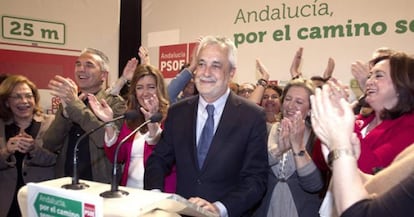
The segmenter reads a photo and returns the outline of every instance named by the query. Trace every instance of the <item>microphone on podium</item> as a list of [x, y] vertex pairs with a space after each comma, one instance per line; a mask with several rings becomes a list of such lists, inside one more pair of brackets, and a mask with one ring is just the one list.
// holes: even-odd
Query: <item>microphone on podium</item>
[[132, 136], [143, 127], [149, 123], [153, 123], [161, 121], [162, 117], [161, 113], [158, 112], [151, 116], [150, 119], [144, 122], [119, 142], [118, 146], [116, 148], [114, 156], [113, 167], [112, 180], [111, 185], [111, 189], [100, 194], [101, 197], [106, 198], [117, 198], [121, 197], [126, 196], [129, 194], [127, 191], [119, 190], [118, 188], [119, 186], [117, 182], [117, 174], [118, 154], [121, 146]]
[[127, 120], [136, 119], [139, 115], [139, 113], [135, 110], [131, 110], [120, 116], [109, 121], [105, 122], [96, 128], [93, 129], [88, 132], [84, 133], [81, 137], [79, 137], [75, 144], [73, 158], [73, 175], [71, 184], [66, 184], [60, 187], [67, 189], [77, 190], [84, 189], [90, 186], [84, 183], [79, 183], [78, 164], [78, 146], [81, 141], [86, 137], [91, 134], [95, 132], [107, 124], [113, 122], [117, 121], [121, 119], [129, 119]]

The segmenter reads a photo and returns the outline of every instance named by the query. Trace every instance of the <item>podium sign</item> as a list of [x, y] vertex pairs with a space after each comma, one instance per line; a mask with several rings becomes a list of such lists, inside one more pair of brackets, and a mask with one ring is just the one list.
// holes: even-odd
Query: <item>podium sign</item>
[[30, 183], [27, 185], [28, 189], [28, 194], [27, 213], [29, 217], [50, 217], [54, 216], [71, 217], [103, 217], [103, 198], [97, 195], [86, 194], [81, 191], [69, 191], [65, 189], [52, 187], [34, 183]]
[[149, 191], [121, 186], [119, 187], [130, 194], [119, 198], [104, 198], [98, 195], [107, 191], [112, 187], [108, 184], [84, 180], [80, 180], [90, 187], [80, 190], [73, 190], [62, 188], [62, 186], [72, 182], [70, 177], [61, 178], [37, 183], [29, 183], [21, 188], [18, 193], [18, 198], [19, 204], [23, 217], [100, 217], [104, 216], [119, 217], [178, 217], [182, 215], [198, 217], [218, 217], [218, 215], [202, 208], [190, 202], [186, 199], [178, 195], [159, 192]]

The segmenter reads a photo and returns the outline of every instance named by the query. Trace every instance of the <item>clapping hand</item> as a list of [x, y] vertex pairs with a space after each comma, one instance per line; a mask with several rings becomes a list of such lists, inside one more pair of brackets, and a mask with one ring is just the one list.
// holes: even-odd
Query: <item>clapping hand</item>
[[24, 132], [21, 132], [17, 135], [13, 137], [12, 137], [8, 140], [6, 145], [7, 151], [11, 154], [16, 152], [17, 151], [23, 153], [27, 153], [34, 149], [34, 139], [29, 135], [23, 131]]
[[140, 109], [143, 114], [144, 114], [145, 120], [149, 120], [151, 116], [152, 116], [158, 112], [159, 110], [159, 102], [158, 98], [156, 94], [152, 94], [151, 96], [145, 99], [144, 100], [144, 104], [140, 106], [142, 107]]
[[305, 127], [305, 121], [300, 111], [297, 111], [291, 119], [289, 119], [290, 123], [288, 126], [289, 126], [289, 138], [291, 145], [292, 150], [306, 150], [305, 145], [303, 141], [304, 137]]
[[[337, 147], [338, 144], [355, 144], [353, 132], [355, 117], [351, 105], [347, 102], [345, 98], [340, 95], [339, 87], [330, 81], [329, 83], [324, 85], [322, 89], [315, 89], [315, 95], [311, 95], [312, 116], [311, 114], [313, 130], [316, 134], [327, 147], [330, 150], [341, 148], [352, 148], [350, 147]], [[344, 142], [338, 143], [338, 141], [351, 141], [348, 143]]]
[[87, 95], [89, 104], [92, 109], [92, 110], [97, 117], [101, 120], [105, 122], [107, 122], [113, 119], [113, 111], [112, 109], [104, 99], [103, 99], [99, 102], [97, 98], [93, 94], [89, 94]]
[[49, 82], [48, 86], [51, 90], [52, 95], [60, 98], [62, 102], [66, 103], [67, 104], [74, 100], [78, 98], [78, 88], [76, 84], [72, 79], [63, 77], [58, 75], [57, 75]]

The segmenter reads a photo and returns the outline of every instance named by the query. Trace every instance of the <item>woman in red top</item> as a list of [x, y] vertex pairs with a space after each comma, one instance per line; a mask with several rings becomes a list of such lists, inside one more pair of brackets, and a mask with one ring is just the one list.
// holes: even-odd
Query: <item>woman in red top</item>
[[[135, 71], [132, 79], [127, 102], [128, 110], [136, 110], [140, 114], [138, 118], [133, 120], [126, 120], [122, 126], [119, 132], [115, 125], [109, 125], [105, 127], [105, 151], [108, 158], [113, 162], [116, 148], [122, 140], [136, 128], [155, 114], [159, 112], [163, 115], [163, 120], [166, 117], [169, 104], [167, 93], [163, 77], [159, 70], [150, 65], [139, 65]], [[119, 150], [118, 156], [118, 163], [124, 163], [123, 173], [120, 185], [143, 189], [145, 163], [158, 141], [162, 131], [160, 123], [150, 123], [143, 127], [126, 141]], [[98, 117], [104, 121], [108, 121], [114, 118], [111, 109], [105, 101], [99, 102], [92, 96], [88, 96], [91, 106]], [[174, 193], [176, 180], [175, 177], [175, 170], [173, 170], [170, 175], [166, 177], [164, 189], [168, 193]]]
[[393, 54], [379, 57], [373, 60], [369, 78], [366, 82], [365, 89], [366, 101], [374, 111], [367, 116], [359, 115], [355, 123], [355, 130], [361, 142], [361, 155], [358, 161], [358, 166], [363, 172], [373, 174], [390, 164], [397, 154], [414, 142], [414, 66], [412, 61], [412, 57], [400, 52], [396, 52]]

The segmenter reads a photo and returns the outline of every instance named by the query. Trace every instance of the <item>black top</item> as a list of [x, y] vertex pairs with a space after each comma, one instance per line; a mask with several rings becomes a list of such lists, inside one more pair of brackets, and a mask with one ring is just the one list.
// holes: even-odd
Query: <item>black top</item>
[[[77, 171], [78, 169], [78, 174], [80, 179], [88, 180], [92, 180], [92, 172], [90, 154], [89, 144], [89, 140], [88, 135], [79, 142], [77, 155], [78, 159], [77, 162], [78, 166]], [[73, 126], [70, 128], [69, 135], [69, 139], [67, 151], [66, 155], [65, 170], [65, 176], [73, 177], [73, 164], [74, 150], [75, 146], [78, 141], [79, 137], [81, 137], [85, 132], [79, 124], [73, 122]]]
[[403, 180], [400, 184], [395, 186], [387, 192], [380, 196], [376, 198], [372, 199], [368, 199], [362, 200], [354, 204], [342, 213], [341, 217], [388, 217], [392, 216], [397, 217], [401, 217], [414, 216], [414, 171], [408, 177]]
[[[18, 191], [21, 187], [25, 185], [23, 177], [25, 174], [22, 173], [23, 161], [26, 154], [17, 151], [13, 154], [16, 159], [17, 178], [16, 187], [16, 191], [14, 195], [13, 201], [9, 210], [8, 216], [12, 217], [16, 217], [21, 216], [20, 210], [17, 199], [17, 195]], [[5, 126], [5, 131], [6, 141], [20, 133], [20, 127], [19, 127], [14, 123]], [[33, 120], [29, 127], [25, 129], [25, 133], [26, 133], [35, 138], [40, 128], [40, 122], [37, 122]]]
[[[78, 166], [77, 168], [78, 174], [80, 179], [89, 180], [93, 181], [92, 174], [91, 162], [89, 144], [89, 137], [87, 136], [82, 139], [82, 141], [78, 141], [79, 137], [80, 137], [86, 132], [82, 128], [78, 123], [73, 122], [73, 124], [69, 131], [68, 138], [69, 136], [67, 151], [66, 155], [65, 170], [65, 176], [73, 177], [73, 161], [75, 144], [79, 142], [78, 146], [77, 161]], [[83, 101], [87, 106], [89, 101], [87, 99]]]

